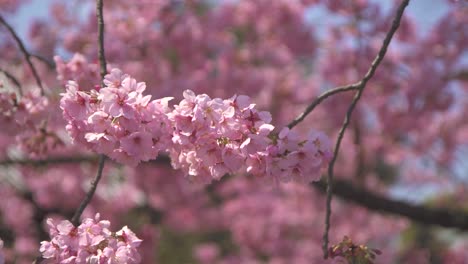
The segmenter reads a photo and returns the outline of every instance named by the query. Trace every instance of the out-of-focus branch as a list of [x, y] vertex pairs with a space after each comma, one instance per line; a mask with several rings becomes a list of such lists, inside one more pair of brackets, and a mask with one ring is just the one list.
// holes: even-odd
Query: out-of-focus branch
[[34, 77], [37, 84], [41, 91], [41, 95], [44, 95], [44, 88], [43, 88], [41, 80], [37, 71], [33, 64], [32, 65], [31, 59], [32, 55], [28, 52], [24, 45], [22, 41], [17, 34], [10, 24], [8, 24], [4, 18], [0, 14], [0, 23], [4, 25], [10, 33], [15, 40], [18, 46], [23, 54], [28, 65]]
[[4, 74], [8, 79], [18, 87], [19, 94], [22, 95], [23, 93], [21, 85], [17, 78], [14, 76], [9, 72], [1, 68], [0, 67], [0, 72]]
[[[357, 186], [348, 180], [335, 179], [334, 184], [333, 193], [347, 202], [352, 202], [359, 206], [366, 208], [370, 210], [407, 218], [410, 220], [420, 222], [425, 224], [439, 226], [449, 228], [457, 228], [461, 230], [468, 231], [468, 212], [461, 210], [449, 210], [441, 208], [432, 208], [428, 206], [418, 205], [413, 205], [407, 202], [391, 199], [375, 193], [367, 189]], [[14, 160], [0, 161], [0, 165], [12, 165], [31, 166], [53, 164], [68, 164], [96, 162], [98, 158], [97, 154], [96, 156], [88, 156], [46, 159], [38, 161], [32, 160]], [[166, 156], [161, 156], [157, 159], [144, 164], [162, 165], [169, 166], [171, 160]], [[326, 192], [326, 181], [322, 181], [310, 184], [315, 188], [324, 193]]]
[[333, 156], [328, 167], [326, 208], [325, 225], [325, 229], [323, 237], [323, 245], [324, 259], [328, 258], [328, 238], [330, 226], [331, 207], [331, 203], [333, 188], [333, 175], [334, 165], [337, 159], [342, 139], [351, 119], [352, 114], [357, 104], [360, 99], [368, 81], [372, 78], [377, 68], [383, 59], [386, 53], [388, 47], [394, 34], [398, 28], [405, 9], [409, 2], [409, 0], [403, 0], [398, 8], [390, 30], [384, 38], [382, 46], [367, 72], [361, 81], [358, 82], [357, 91], [348, 109], [342, 126], [338, 134], [338, 138], [335, 145]]
[[94, 155], [93, 156], [89, 155], [90, 156], [85, 156], [63, 157], [52, 157], [45, 159], [38, 159], [40, 160], [32, 159], [8, 159], [0, 160], [0, 166], [13, 166], [17, 165], [24, 166], [42, 166], [60, 164], [69, 164], [85, 162], [94, 162], [98, 161], [98, 156]]
[[[414, 205], [407, 202], [390, 199], [364, 188], [356, 186], [349, 181], [336, 179], [334, 182], [333, 194], [343, 199], [347, 202], [351, 202], [370, 210], [407, 218], [413, 221], [429, 225], [439, 226], [449, 228], [456, 228], [464, 231], [468, 231], [468, 212], [461, 210], [450, 210], [442, 208], [433, 208], [421, 205]], [[313, 182], [311, 185], [325, 194], [327, 184], [325, 181]]]
[[43, 223], [47, 215], [52, 214], [60, 214], [66, 216], [73, 214], [73, 211], [66, 210], [58, 208], [44, 208], [37, 203], [33, 196], [33, 193], [29, 191], [23, 191], [19, 193], [22, 198], [30, 203], [33, 207], [33, 216], [35, 227], [39, 235], [39, 240], [46, 240], [48, 237], [47, 231], [46, 233], [43, 228]]
[[450, 80], [468, 81], [468, 69], [463, 69], [453, 73], [446, 76], [445, 79]]
[[[50, 157], [46, 159], [34, 160], [36, 159], [10, 159], [0, 160], [0, 166], [37, 166], [58, 165], [63, 164], [86, 163], [93, 163], [99, 161], [99, 155], [82, 155], [84, 156], [62, 157]], [[150, 161], [151, 164], [170, 165], [170, 160], [168, 156], [163, 155], [159, 155], [157, 159]]]
[[43, 63], [48, 66], [49, 69], [54, 70], [56, 66], [54, 61], [52, 60], [50, 60], [40, 55], [36, 54], [30, 54], [30, 56], [35, 58]]

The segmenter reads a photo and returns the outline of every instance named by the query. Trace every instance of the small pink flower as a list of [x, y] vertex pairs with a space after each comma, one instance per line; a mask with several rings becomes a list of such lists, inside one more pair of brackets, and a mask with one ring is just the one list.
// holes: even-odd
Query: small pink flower
[[136, 264], [141, 262], [141, 258], [137, 250], [142, 241], [126, 226], [119, 231], [114, 233], [109, 230], [110, 222], [106, 220], [101, 220], [98, 213], [94, 219], [85, 219], [79, 227], [75, 227], [68, 221], [63, 221], [56, 225], [50, 220], [47, 221], [51, 229], [51, 241], [45, 241], [41, 242], [40, 251], [44, 259], [52, 261], [56, 263], [134, 263]]
[[120, 141], [121, 146], [123, 151], [125, 151], [128, 155], [133, 156], [138, 156], [142, 158], [142, 160], [148, 160], [150, 157], [146, 154], [152, 152], [153, 143], [151, 134], [146, 132], [135, 132], [123, 138]]

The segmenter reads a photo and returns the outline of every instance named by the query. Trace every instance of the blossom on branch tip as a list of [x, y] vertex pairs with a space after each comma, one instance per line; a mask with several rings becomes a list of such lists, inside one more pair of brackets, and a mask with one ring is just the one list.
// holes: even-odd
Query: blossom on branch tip
[[117, 69], [113, 69], [105, 78], [103, 87], [97, 91], [82, 92], [75, 82], [70, 82], [61, 100], [61, 107], [64, 112], [64, 117], [68, 122], [67, 129], [74, 142], [81, 144], [95, 151], [127, 165], [133, 165], [156, 158], [161, 151], [169, 153], [174, 168], [182, 170], [193, 181], [208, 183], [214, 179], [218, 180], [226, 174], [249, 173], [272, 182], [296, 180], [306, 182], [318, 179], [322, 168], [327, 164], [331, 156], [331, 145], [324, 133], [312, 132], [306, 140], [301, 140], [298, 134], [285, 127], [277, 136], [273, 132], [275, 128], [271, 123], [272, 117], [268, 111], [259, 111], [249, 97], [244, 95], [236, 95], [228, 99], [211, 98], [206, 94], [196, 94], [190, 90], [183, 91], [183, 100], [171, 107], [168, 102], [173, 98], [166, 98], [151, 100], [151, 96], [142, 94], [146, 88], [145, 83], [139, 82]]
[[126, 226], [114, 233], [109, 230], [110, 222], [106, 220], [101, 220], [98, 213], [94, 219], [87, 219], [83, 220], [82, 224], [76, 227], [70, 222], [66, 220], [56, 224], [50, 219], [46, 220], [49, 227], [49, 233], [51, 237], [51, 241], [42, 241], [40, 251], [46, 263], [85, 263], [108, 264], [141, 263], [141, 258], [137, 250], [142, 241]]

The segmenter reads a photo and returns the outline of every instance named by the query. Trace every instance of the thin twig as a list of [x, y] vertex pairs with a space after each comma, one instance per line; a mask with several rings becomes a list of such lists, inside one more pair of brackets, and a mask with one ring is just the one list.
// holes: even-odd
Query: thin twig
[[[100, 63], [100, 67], [101, 81], [103, 87], [104, 85], [103, 81], [106, 74], [106, 61], [104, 53], [104, 31], [103, 8], [103, 0], [96, 0], [96, 12], [98, 24], [98, 58]], [[97, 188], [97, 186], [102, 176], [102, 172], [105, 164], [106, 156], [101, 154], [99, 158], [99, 164], [98, 171], [96, 176], [91, 183], [91, 187], [84, 199], [76, 211], [76, 212], [71, 221], [75, 226], [79, 226], [80, 217], [82, 213], [91, 200]]]
[[371, 65], [368, 71], [360, 82], [355, 95], [347, 111], [345, 119], [339, 132], [337, 141], [336, 142], [333, 155], [328, 168], [326, 205], [325, 228], [323, 239], [323, 245], [324, 259], [328, 258], [328, 250], [331, 208], [331, 204], [333, 188], [333, 175], [334, 165], [337, 159], [341, 142], [344, 136], [345, 131], [351, 119], [352, 114], [359, 100], [360, 99], [368, 81], [372, 78], [377, 68], [383, 59], [394, 34], [398, 28], [405, 9], [410, 0], [404, 0], [398, 8], [390, 30], [389, 30], [377, 55]]
[[0, 14], [0, 23], [4, 25], [10, 33], [15, 40], [20, 49], [23, 54], [28, 65], [34, 77], [37, 84], [41, 91], [41, 95], [45, 95], [44, 89], [42, 85], [42, 83], [38, 73], [31, 61], [31, 55], [27, 50], [24, 45], [22, 41], [17, 34], [10, 24], [8, 24], [4, 18]]
[[97, 186], [102, 176], [102, 172], [103, 170], [106, 157], [104, 155], [100, 155], [99, 165], [97, 174], [96, 176], [91, 183], [91, 186], [85, 197], [78, 208], [77, 209], [71, 220], [74, 226], [78, 226], [79, 224], [80, 219], [81, 215], [91, 200], [97, 188]]
[[23, 93], [21, 85], [17, 78], [7, 71], [1, 68], [0, 67], [0, 72], [4, 74], [8, 79], [18, 87], [19, 94], [22, 95]]
[[318, 106], [322, 101], [331, 96], [339, 93], [348, 91], [355, 90], [358, 88], [359, 83], [355, 83], [355, 84], [337, 87], [329, 90], [323, 93], [316, 98], [311, 104], [307, 106], [305, 110], [291, 122], [287, 126], [291, 129], [304, 120], [306, 116], [314, 110], [316, 106]]

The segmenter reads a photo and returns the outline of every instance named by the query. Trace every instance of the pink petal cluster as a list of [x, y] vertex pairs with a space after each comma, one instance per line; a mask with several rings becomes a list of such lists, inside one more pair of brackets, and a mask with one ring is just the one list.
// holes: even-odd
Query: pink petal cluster
[[[272, 179], [277, 182], [288, 182], [292, 180], [303, 182], [307, 182], [319, 180], [321, 168], [325, 166], [329, 162], [332, 157], [332, 148], [330, 140], [323, 132], [311, 131], [306, 140], [301, 139], [298, 134], [286, 127], [281, 130], [281, 131], [275, 140], [277, 144], [270, 144], [265, 152], [261, 152], [257, 155], [247, 160], [248, 167], [246, 171], [255, 171], [257, 176], [267, 176], [267, 179]], [[260, 168], [265, 167], [265, 173], [256, 171]]]
[[66, 63], [58, 56], [54, 56], [54, 60], [56, 65], [57, 79], [66, 85], [67, 80], [74, 80], [78, 85], [82, 89], [88, 89], [92, 88], [99, 83], [100, 80], [99, 65], [93, 63], [89, 63], [85, 57], [81, 54], [75, 53], [71, 60]]
[[209, 182], [213, 179], [219, 179], [226, 174], [242, 172], [246, 159], [260, 151], [265, 149], [270, 141], [268, 137], [274, 127], [269, 124], [271, 117], [270, 113], [256, 110], [255, 105], [251, 103], [249, 97], [240, 95], [224, 100], [218, 98], [212, 99], [207, 94], [195, 95], [192, 91], [188, 90], [183, 93], [184, 98], [179, 105], [174, 106], [174, 110], [169, 115], [173, 128], [173, 146], [169, 151], [174, 168], [180, 168], [194, 179], [198, 181]]
[[110, 222], [106, 220], [101, 220], [98, 213], [94, 219], [87, 218], [77, 227], [67, 220], [62, 221], [58, 224], [54, 224], [52, 220], [48, 218], [49, 232], [52, 238], [51, 241], [42, 241], [40, 249], [42, 256], [46, 261], [46, 263], [93, 263], [100, 264], [141, 263], [141, 258], [137, 250], [142, 241], [126, 226], [114, 233], [109, 230]]
[[29, 157], [43, 157], [52, 150], [56, 148], [63, 143], [54, 130], [52, 132], [43, 120], [47, 117], [48, 113], [47, 111], [50, 106], [49, 98], [41, 95], [39, 89], [34, 90], [30, 90], [20, 97], [13, 92], [3, 91], [0, 92], [0, 124], [2, 125], [0, 133], [15, 137], [16, 146], [19, 146]]
[[104, 81], [105, 87], [99, 90], [82, 91], [76, 82], [70, 81], [67, 86], [67, 91], [63, 95], [60, 105], [63, 110], [64, 117], [68, 122], [66, 128], [74, 142], [84, 145], [93, 150], [125, 164], [134, 165], [141, 161], [147, 161], [156, 157], [160, 150], [165, 150], [167, 145], [170, 141], [170, 133], [166, 114], [169, 110], [168, 102], [172, 98], [165, 98], [151, 101], [151, 95], [143, 96], [142, 93], [146, 87], [145, 83], [137, 83], [136, 80], [114, 68], [111, 73], [106, 76]]
[[64, 111], [64, 117], [68, 121], [67, 130], [75, 142], [126, 164], [133, 165], [156, 158], [160, 151], [167, 151], [171, 158], [173, 167], [181, 169], [195, 181], [208, 183], [215, 179], [220, 179], [223, 175], [247, 172], [256, 176], [276, 182], [294, 180], [307, 181], [319, 179], [322, 166], [327, 163], [331, 155], [331, 145], [324, 133], [312, 132], [307, 140], [300, 140], [298, 135], [286, 128], [277, 136], [272, 133], [274, 126], [270, 124], [271, 116], [269, 112], [257, 110], [249, 97], [244, 95], [234, 96], [229, 99], [211, 98], [205, 94], [197, 95], [189, 89], [183, 93], [184, 99], [172, 108], [167, 103], [173, 98], [166, 98], [150, 101], [151, 97], [142, 94], [146, 86], [115, 68], [104, 79], [105, 87], [97, 91], [93, 90], [89, 92], [81, 91], [75, 82], [70, 81], [61, 100], [61, 107]]

